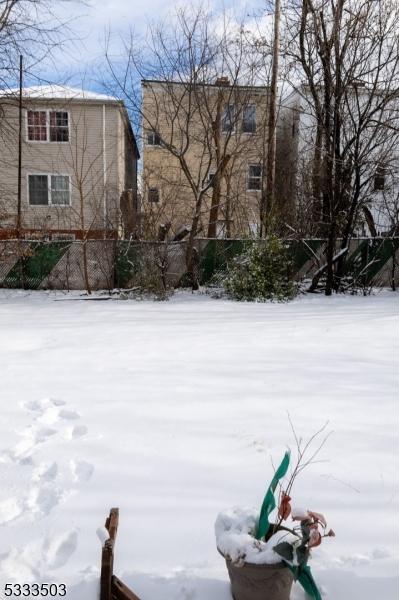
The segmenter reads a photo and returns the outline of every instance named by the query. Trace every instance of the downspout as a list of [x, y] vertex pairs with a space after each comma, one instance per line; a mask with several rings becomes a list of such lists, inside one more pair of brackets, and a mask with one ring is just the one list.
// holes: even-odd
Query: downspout
[[107, 167], [106, 144], [106, 106], [107, 105], [103, 104], [103, 230], [104, 228], [103, 236], [106, 240], [107, 218]]

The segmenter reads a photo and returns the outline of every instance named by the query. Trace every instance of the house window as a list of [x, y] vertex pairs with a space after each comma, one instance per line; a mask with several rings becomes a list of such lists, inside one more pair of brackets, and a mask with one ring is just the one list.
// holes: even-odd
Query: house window
[[155, 131], [149, 131], [147, 134], [147, 145], [158, 146], [162, 145], [161, 144], [161, 138], [159, 133]]
[[50, 142], [69, 142], [69, 131], [68, 112], [60, 112], [49, 112], [50, 134]]
[[48, 111], [36, 110], [38, 111], [29, 110], [27, 113], [27, 133], [28, 141], [45, 142], [69, 142], [69, 116], [68, 112], [62, 111]]
[[385, 189], [386, 169], [383, 165], [378, 165], [375, 172], [374, 177], [374, 191], [382, 191]]
[[226, 106], [222, 116], [222, 132], [227, 133], [233, 132], [235, 127], [235, 105], [231, 104], [233, 105], [230, 105]]
[[70, 205], [71, 195], [70, 184], [70, 180], [69, 176], [63, 175], [35, 175], [37, 174], [28, 176], [28, 190], [29, 204], [33, 206], [46, 206], [51, 205], [66, 206]]
[[242, 132], [245, 133], [255, 133], [256, 129], [256, 105], [248, 105], [244, 107], [243, 111]]
[[210, 187], [214, 187], [214, 181], [215, 173], [214, 171], [210, 171], [208, 174], [208, 179], [207, 184], [209, 185], [210, 183]]
[[49, 199], [48, 180], [47, 175], [29, 175], [29, 205], [49, 205]]
[[158, 188], [156, 187], [150, 187], [148, 191], [148, 201], [154, 203], [158, 203], [160, 199], [160, 193]]
[[249, 165], [248, 176], [248, 182], [247, 189], [250, 190], [257, 190], [255, 191], [261, 190], [262, 171], [262, 167], [259, 165]]
[[70, 205], [70, 185], [69, 176], [55, 175], [50, 175], [51, 183], [51, 204], [56, 205]]
[[31, 110], [27, 112], [28, 128], [28, 141], [47, 141], [47, 115], [46, 111], [31, 111]]

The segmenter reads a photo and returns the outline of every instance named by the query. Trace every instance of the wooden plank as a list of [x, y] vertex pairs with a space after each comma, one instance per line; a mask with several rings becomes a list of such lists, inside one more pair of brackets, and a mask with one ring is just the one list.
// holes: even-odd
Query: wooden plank
[[112, 508], [108, 517], [105, 522], [105, 526], [109, 533], [109, 539], [105, 541], [102, 551], [101, 565], [100, 586], [100, 600], [112, 600], [111, 583], [113, 574], [114, 554], [114, 545], [116, 537], [119, 519], [119, 508]]
[[106, 520], [105, 525], [105, 526], [108, 531], [110, 535], [110, 539], [114, 541], [115, 541], [119, 522], [119, 509], [117, 508], [111, 508], [109, 516]]
[[140, 600], [140, 598], [136, 595], [120, 580], [114, 575], [112, 578], [112, 600]]
[[100, 600], [112, 600], [111, 589], [111, 583], [113, 572], [113, 541], [109, 539], [104, 544], [102, 551], [101, 567], [100, 584]]

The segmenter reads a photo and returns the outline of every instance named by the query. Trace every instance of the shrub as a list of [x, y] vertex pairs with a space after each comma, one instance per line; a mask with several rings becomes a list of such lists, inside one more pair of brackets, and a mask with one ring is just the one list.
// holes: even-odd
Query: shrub
[[168, 300], [173, 295], [174, 291], [173, 287], [168, 283], [167, 274], [169, 261], [168, 252], [168, 248], [166, 244], [148, 244], [144, 245], [136, 244], [129, 244], [119, 255], [117, 259], [117, 275], [119, 287], [123, 288], [122, 298], [136, 298], [160, 300]]
[[289, 247], [275, 235], [271, 235], [264, 240], [250, 243], [245, 252], [232, 260], [228, 266], [227, 273], [223, 282], [223, 286], [227, 294], [234, 299], [242, 301], [265, 301], [269, 300], [280, 301], [286, 301], [293, 298], [297, 292], [297, 287], [292, 278], [292, 260], [289, 254]]

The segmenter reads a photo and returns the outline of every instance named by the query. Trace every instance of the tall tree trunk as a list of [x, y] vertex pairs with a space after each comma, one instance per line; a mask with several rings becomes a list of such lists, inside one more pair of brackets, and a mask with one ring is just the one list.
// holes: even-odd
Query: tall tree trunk
[[217, 238], [217, 224], [219, 216], [219, 212], [221, 201], [221, 183], [228, 163], [230, 159], [230, 155], [223, 156], [223, 158], [215, 175], [213, 188], [209, 222], [208, 229], [208, 238]]
[[322, 180], [322, 154], [323, 130], [321, 122], [318, 119], [316, 130], [316, 136], [314, 153], [312, 175], [312, 194], [313, 198], [312, 215], [315, 223], [316, 221], [318, 232], [321, 228], [321, 224], [324, 220], [324, 212], [321, 198]]
[[231, 168], [229, 173], [226, 177], [226, 198], [225, 211], [226, 231], [226, 238], [229, 239], [231, 238]]
[[86, 290], [89, 295], [91, 295], [91, 291], [92, 292], [90, 283], [88, 265], [87, 243], [87, 236], [83, 241], [83, 272]]
[[336, 230], [335, 223], [331, 223], [330, 225], [328, 238], [327, 243], [326, 260], [327, 258], [327, 272], [326, 281], [325, 296], [331, 296], [334, 288], [334, 261], [336, 238]]
[[199, 195], [196, 200], [195, 213], [192, 222], [191, 229], [189, 234], [186, 252], [186, 264], [187, 272], [191, 280], [191, 285], [193, 290], [199, 290], [199, 283], [196, 270], [196, 266], [195, 239], [197, 234], [201, 208], [202, 204], [202, 200], [203, 196]]
[[267, 161], [266, 172], [266, 187], [261, 210], [261, 229], [262, 235], [266, 236], [268, 231], [275, 204], [275, 183], [276, 161], [276, 131], [277, 109], [278, 76], [279, 64], [280, 23], [281, 4], [281, 0], [275, 0], [274, 29], [273, 52], [272, 75], [271, 80], [268, 125]]

